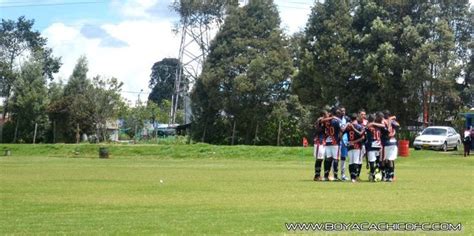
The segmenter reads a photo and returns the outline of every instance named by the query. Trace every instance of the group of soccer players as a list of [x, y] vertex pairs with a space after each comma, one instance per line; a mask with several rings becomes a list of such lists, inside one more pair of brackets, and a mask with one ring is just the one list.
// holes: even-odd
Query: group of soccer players
[[[331, 180], [336, 181], [343, 180], [347, 180], [345, 173], [345, 163], [348, 157], [350, 178], [352, 182], [356, 182], [360, 180], [359, 176], [361, 172], [363, 160], [365, 156], [367, 168], [370, 168], [369, 181], [375, 181], [376, 171], [382, 173], [381, 181], [393, 182], [395, 175], [395, 162], [398, 150], [397, 145], [397, 141], [395, 137], [396, 131], [399, 127], [396, 117], [391, 115], [389, 111], [377, 112], [366, 117], [366, 112], [362, 110], [347, 117], [345, 113], [345, 107], [332, 108], [330, 113], [324, 110], [321, 113], [315, 124], [314, 148], [315, 166], [315, 172], [314, 181], [326, 181]], [[338, 178], [338, 174], [339, 160], [341, 168], [341, 179]], [[333, 178], [328, 178], [332, 168]], [[323, 172], [323, 176], [321, 176], [322, 168], [324, 168]]]

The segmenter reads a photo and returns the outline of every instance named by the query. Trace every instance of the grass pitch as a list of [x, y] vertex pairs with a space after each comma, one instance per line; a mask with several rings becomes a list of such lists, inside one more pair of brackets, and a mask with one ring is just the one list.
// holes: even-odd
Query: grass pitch
[[[391, 183], [312, 182], [314, 161], [311, 148], [258, 147], [240, 146], [216, 146], [197, 144], [199, 145], [110, 145], [111, 159], [98, 159], [97, 145], [14, 145], [2, 146], [12, 150], [12, 156], [0, 156], [0, 234], [202, 234], [286, 234], [285, 222], [440, 222], [463, 223], [463, 234], [474, 234], [474, 157], [464, 158], [459, 154], [428, 151], [411, 151], [410, 158], [398, 158], [396, 166], [397, 182]], [[365, 164], [361, 177], [367, 179]]]

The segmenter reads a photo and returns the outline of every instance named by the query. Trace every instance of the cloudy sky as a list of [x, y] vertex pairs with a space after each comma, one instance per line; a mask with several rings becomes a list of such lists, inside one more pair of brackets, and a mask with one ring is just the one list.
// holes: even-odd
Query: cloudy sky
[[[123, 96], [132, 101], [136, 101], [139, 91], [143, 88], [142, 101], [149, 93], [148, 83], [152, 64], [166, 57], [177, 57], [179, 48], [179, 36], [172, 32], [173, 25], [177, 20], [177, 16], [168, 8], [172, 0], [57, 0], [0, 0], [0, 18], [5, 19], [15, 19], [23, 15], [30, 19], [35, 19], [35, 29], [41, 32], [48, 40], [48, 44], [54, 51], [54, 55], [61, 57], [63, 65], [56, 77], [63, 80], [67, 80], [78, 58], [82, 55], [86, 55], [89, 62], [89, 76], [100, 75], [118, 78], [124, 82]], [[313, 0], [276, 0], [282, 20], [282, 26], [289, 34], [304, 28]]]

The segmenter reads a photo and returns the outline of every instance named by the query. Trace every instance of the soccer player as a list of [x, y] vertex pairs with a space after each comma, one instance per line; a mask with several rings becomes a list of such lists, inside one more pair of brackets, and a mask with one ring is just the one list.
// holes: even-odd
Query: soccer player
[[386, 110], [382, 114], [381, 112], [377, 113], [377, 118], [382, 117], [382, 125], [375, 123], [375, 125], [381, 128], [381, 133], [382, 149], [383, 167], [384, 165], [383, 180], [388, 182], [392, 182], [394, 177], [395, 163], [396, 158], [397, 160], [398, 149], [397, 145], [397, 141], [395, 137], [396, 131], [400, 125], [396, 121], [396, 116], [390, 116], [390, 112]]
[[322, 163], [324, 159], [325, 151], [325, 144], [326, 142], [324, 132], [324, 124], [322, 120], [328, 117], [329, 115], [327, 111], [323, 110], [322, 112], [321, 110], [320, 116], [317, 120], [315, 124], [314, 148], [315, 166], [314, 165], [315, 170], [314, 181], [320, 181], [321, 179], [321, 174], [320, 176], [321, 171]]
[[347, 126], [344, 132], [348, 137], [348, 145], [349, 169], [352, 182], [355, 182], [358, 177], [360, 173], [360, 168], [362, 164], [362, 155], [361, 150], [364, 138], [364, 134], [363, 127], [359, 125], [357, 120], [358, 116], [355, 113], [350, 116], [351, 122]]
[[366, 113], [364, 109], [360, 109], [359, 111], [359, 115], [360, 121], [359, 119], [359, 124], [365, 127], [367, 126], [368, 122], [366, 115]]
[[[345, 181], [347, 179], [345, 173], [345, 162], [348, 155], [348, 138], [347, 134], [343, 134], [342, 139], [340, 146], [340, 150], [341, 150], [340, 154], [341, 166], [341, 180]], [[342, 129], [345, 129], [346, 125], [350, 122], [350, 118], [346, 116], [346, 109], [343, 107], [339, 107], [340, 113], [338, 113], [338, 117], [339, 117], [341, 121]]]
[[[364, 109], [360, 109], [358, 115], [358, 124], [362, 126], [365, 133], [365, 130], [368, 123], [367, 116], [366, 118], [366, 113]], [[362, 156], [365, 157], [367, 168], [367, 169], [369, 168], [368, 157], [367, 158], [366, 144], [362, 145], [361, 152]], [[362, 168], [362, 163], [359, 167], [359, 170], [358, 177], [360, 176], [360, 172]]]
[[338, 163], [340, 151], [340, 145], [342, 130], [341, 120], [337, 117], [340, 112], [340, 110], [333, 108], [331, 112], [332, 116], [322, 120], [325, 122], [325, 131], [326, 143], [325, 150], [324, 173], [324, 180], [328, 180], [330, 171], [333, 166], [334, 180], [339, 180], [337, 175], [338, 171]]
[[[375, 116], [371, 114], [368, 118], [368, 124], [366, 128], [366, 148], [368, 161], [370, 169], [369, 181], [375, 181], [375, 175], [376, 163], [380, 169], [380, 160], [381, 138], [381, 128], [373, 124], [376, 120]], [[382, 122], [382, 119], [380, 117], [379, 122]]]
[[386, 173], [385, 180], [388, 182], [392, 182], [395, 176], [395, 160], [397, 159], [398, 151], [398, 143], [395, 137], [397, 129], [401, 126], [399, 124], [396, 120], [396, 117], [391, 114], [388, 110], [384, 110], [385, 125], [385, 129], [382, 129], [382, 140], [384, 148], [384, 159], [386, 163], [385, 165], [387, 170], [386, 169]]
[[464, 153], [464, 157], [469, 156], [470, 156], [470, 150], [472, 141], [471, 134], [473, 129], [471, 125], [470, 129], [466, 129], [463, 133], [463, 143]]

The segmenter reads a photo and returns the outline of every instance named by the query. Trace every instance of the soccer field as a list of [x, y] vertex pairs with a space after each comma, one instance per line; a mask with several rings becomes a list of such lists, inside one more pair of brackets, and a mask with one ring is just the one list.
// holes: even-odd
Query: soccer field
[[[463, 233], [474, 234], [474, 157], [464, 158], [460, 155], [430, 151], [412, 151], [410, 158], [399, 158], [396, 167], [397, 182], [391, 183], [312, 182], [314, 164], [310, 148], [304, 148], [192, 145], [146, 145], [142, 146], [118, 145], [110, 147], [111, 159], [96, 159], [98, 147], [93, 145], [11, 145], [12, 156], [0, 156], [0, 234], [196, 234], [200, 233], [217, 234], [284, 234], [294, 232], [286, 230], [285, 223], [298, 222], [339, 222], [343, 223], [380, 222], [438, 222], [463, 223]], [[365, 165], [360, 177], [367, 179]]]

